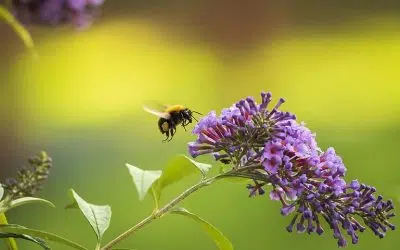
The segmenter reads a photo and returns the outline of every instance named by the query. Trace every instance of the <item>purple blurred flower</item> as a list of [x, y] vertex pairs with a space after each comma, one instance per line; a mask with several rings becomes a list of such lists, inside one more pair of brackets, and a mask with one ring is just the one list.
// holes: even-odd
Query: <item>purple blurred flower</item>
[[82, 27], [88, 26], [99, 11], [99, 7], [103, 4], [104, 0], [11, 0], [14, 14], [23, 22], [28, 23], [35, 23], [51, 25], [57, 25], [63, 23], [72, 23], [77, 26]]
[[382, 238], [388, 228], [394, 230], [394, 226], [387, 221], [394, 216], [392, 202], [383, 200], [382, 196], [374, 196], [375, 188], [367, 186], [354, 180], [347, 184], [344, 179], [346, 169], [340, 156], [338, 156], [333, 148], [329, 148], [324, 153], [318, 146], [313, 133], [302, 123], [297, 123], [293, 114], [277, 110], [285, 101], [281, 98], [272, 109], [268, 109], [271, 98], [271, 93], [261, 93], [262, 100], [261, 104], [257, 104], [252, 97], [241, 100], [227, 109], [223, 109], [219, 117], [213, 110], [199, 122], [193, 131], [197, 136], [197, 141], [189, 143], [189, 153], [194, 157], [204, 154], [212, 154], [216, 160], [226, 164], [232, 164], [233, 175], [253, 179], [254, 183], [247, 186], [251, 196], [266, 193], [262, 187], [266, 184], [271, 184], [272, 188], [269, 195], [272, 200], [279, 200], [282, 204], [281, 214], [285, 216], [294, 213], [294, 217], [287, 229], [290, 233], [296, 223], [297, 232], [317, 233], [321, 235], [324, 231], [320, 222], [321, 217], [327, 221], [340, 248], [346, 246], [347, 242], [342, 232], [346, 232], [350, 237], [353, 244], [358, 242], [358, 232], [362, 232], [366, 229], [356, 219], [360, 220], [378, 236]]

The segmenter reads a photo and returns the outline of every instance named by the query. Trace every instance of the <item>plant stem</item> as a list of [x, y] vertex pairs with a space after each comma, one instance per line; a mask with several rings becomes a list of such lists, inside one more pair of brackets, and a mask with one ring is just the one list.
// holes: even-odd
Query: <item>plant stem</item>
[[205, 179], [189, 188], [182, 193], [174, 199], [161, 208], [132, 227], [121, 234], [101, 248], [101, 250], [109, 250], [117, 244], [138, 230], [150, 223], [154, 220], [161, 217], [177, 204], [179, 203], [191, 194], [200, 189], [204, 187], [209, 185], [218, 179], [224, 178], [229, 176], [225, 174], [221, 174], [210, 178]]
[[29, 32], [13, 15], [7, 8], [2, 5], [0, 5], [0, 19], [2, 19], [12, 28], [22, 41], [27, 48], [32, 52], [34, 56], [38, 56], [36, 51], [34, 49], [34, 45], [33, 40]]
[[[6, 244], [8, 249], [11, 250], [18, 250], [18, 248], [16, 242], [14, 238], [6, 238], [8, 239], [4, 239], [5, 243]], [[8, 223], [7, 219], [4, 213], [1, 213], [0, 216], [0, 224], [7, 225]]]
[[202, 188], [211, 184], [215, 181], [223, 178], [236, 177], [260, 180], [266, 182], [270, 182], [269, 178], [264, 175], [259, 174], [255, 173], [246, 173], [242, 170], [247, 170], [259, 168], [259, 165], [251, 165], [241, 168], [237, 169], [233, 169], [225, 173], [220, 174], [203, 180], [189, 188], [183, 192], [160, 209], [156, 210], [150, 215], [112, 240], [103, 247], [102, 246], [101, 250], [109, 250], [117, 244], [148, 224], [164, 215], [176, 205], [193, 193]]

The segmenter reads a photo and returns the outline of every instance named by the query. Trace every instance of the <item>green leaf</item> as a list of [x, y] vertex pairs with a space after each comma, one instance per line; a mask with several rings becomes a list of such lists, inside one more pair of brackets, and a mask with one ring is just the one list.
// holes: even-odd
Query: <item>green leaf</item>
[[207, 172], [211, 169], [212, 165], [198, 162], [184, 155], [181, 155], [188, 160], [196, 167], [200, 170], [204, 178], [206, 176]]
[[13, 225], [9, 224], [11, 225], [0, 225], [0, 233], [8, 233], [21, 234], [28, 235], [34, 237], [38, 237], [42, 239], [43, 240], [56, 242], [79, 250], [86, 250], [88, 249], [80, 245], [55, 234], [42, 231], [33, 229], [31, 229], [17, 225]]
[[[8, 239], [4, 239], [5, 243], [7, 246], [9, 250], [18, 250], [18, 247], [16, 242], [14, 238], [6, 238]], [[4, 213], [0, 213], [0, 224], [4, 225], [8, 225], [8, 223], [6, 215]]]
[[50, 250], [51, 248], [48, 246], [46, 242], [41, 239], [37, 237], [33, 237], [28, 235], [23, 234], [7, 233], [0, 233], [0, 238], [10, 238], [27, 240], [35, 243], [42, 247], [42, 248], [46, 250]]
[[[108, 228], [110, 223], [112, 213], [111, 211], [111, 207], [107, 205], [102, 206], [91, 204], [87, 202], [83, 199], [72, 189], [70, 189], [73, 198], [77, 204], [77, 205], [89, 223], [93, 229], [97, 237], [98, 242], [101, 242], [102, 237], [104, 233]], [[73, 207], [72, 205], [68, 207]]]
[[139, 200], [143, 200], [152, 185], [161, 175], [162, 171], [158, 170], [153, 171], [143, 170], [129, 164], [126, 164], [126, 168], [127, 167], [135, 185], [139, 196]]
[[10, 202], [10, 209], [27, 204], [35, 203], [39, 203], [50, 206], [54, 208], [55, 206], [53, 203], [47, 200], [39, 198], [31, 197], [24, 197], [17, 199]]
[[172, 210], [171, 209], [171, 213], [182, 215], [192, 219], [201, 225], [203, 228], [214, 241], [218, 248], [218, 249], [223, 250], [233, 250], [233, 246], [231, 242], [216, 228], [213, 225], [196, 215], [183, 208], [176, 208]]
[[197, 162], [184, 155], [178, 155], [171, 159], [163, 170], [160, 178], [154, 183], [155, 199], [157, 204], [159, 200], [161, 195], [162, 190], [169, 185], [170, 185], [179, 181], [185, 177], [199, 171], [204, 178], [207, 172], [211, 167], [211, 165]]
[[27, 29], [19, 22], [16, 20], [12, 13], [0, 4], [0, 18], [2, 18], [5, 22], [11, 26], [23, 42], [25, 46], [33, 52], [35, 53], [34, 50], [34, 44], [31, 36]]

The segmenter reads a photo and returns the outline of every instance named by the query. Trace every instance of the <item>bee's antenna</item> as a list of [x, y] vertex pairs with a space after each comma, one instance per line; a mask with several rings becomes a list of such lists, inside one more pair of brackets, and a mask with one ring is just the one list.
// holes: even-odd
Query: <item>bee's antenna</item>
[[[195, 113], [201, 115], [202, 115], [202, 114], [196, 111], [193, 110], [190, 112]], [[192, 114], [191, 116], [197, 123], [198, 121]]]

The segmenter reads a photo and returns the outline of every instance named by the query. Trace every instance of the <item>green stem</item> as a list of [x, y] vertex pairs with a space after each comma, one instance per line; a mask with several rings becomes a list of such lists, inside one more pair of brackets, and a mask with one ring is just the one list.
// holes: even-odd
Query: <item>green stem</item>
[[[17, 244], [14, 238], [6, 238], [8, 239], [4, 239], [6, 245], [9, 250], [18, 250]], [[7, 225], [8, 225], [8, 222], [6, 217], [4, 213], [1, 213], [0, 216], [0, 224]]]
[[159, 218], [165, 214], [172, 208], [183, 200], [190, 195], [201, 188], [209, 185], [215, 181], [229, 176], [225, 174], [221, 174], [210, 178], [205, 179], [189, 188], [182, 193], [163, 207], [157, 211], [156, 211], [149, 216], [144, 219], [112, 240], [104, 246], [101, 250], [108, 250], [110, 249], [120, 242], [134, 233], [138, 230], [142, 228], [156, 219]]
[[261, 165], [251, 165], [242, 168], [230, 170], [230, 171], [203, 180], [189, 188], [183, 192], [160, 209], [157, 209], [150, 215], [112, 240], [103, 247], [102, 246], [101, 250], [109, 250], [117, 244], [125, 239], [140, 229], [149, 224], [156, 219], [164, 215], [172, 209], [176, 205], [193, 193], [202, 188], [211, 184], [215, 181], [220, 179], [232, 177], [237, 177], [249, 179], [253, 179], [260, 180], [266, 182], [270, 182], [269, 178], [264, 175], [257, 173], [246, 173], [246, 170], [258, 169]]
[[23, 42], [26, 47], [35, 55], [36, 55], [36, 53], [34, 49], [34, 45], [33, 40], [30, 34], [26, 28], [12, 15], [8, 9], [1, 5], [0, 6], [0, 18], [1, 18], [14, 29], [15, 32], [20, 38]]

